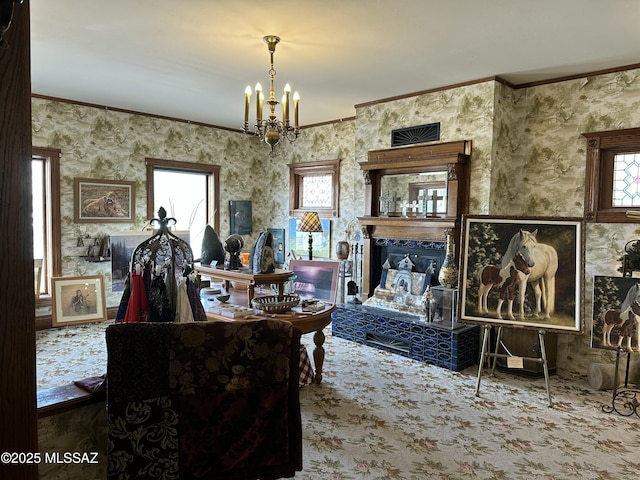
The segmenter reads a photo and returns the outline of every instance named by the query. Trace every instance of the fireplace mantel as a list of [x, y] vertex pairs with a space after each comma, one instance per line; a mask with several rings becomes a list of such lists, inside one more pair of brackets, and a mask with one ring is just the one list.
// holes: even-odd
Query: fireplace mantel
[[366, 216], [358, 218], [364, 232], [365, 237], [372, 238], [380, 238], [404, 240], [422, 240], [443, 242], [446, 238], [445, 229], [455, 229], [459, 223], [456, 218], [424, 218], [378, 217]]
[[[371, 251], [375, 239], [410, 240], [444, 242], [446, 238], [445, 230], [454, 230], [454, 238], [459, 238], [461, 217], [468, 212], [469, 194], [469, 166], [471, 155], [471, 142], [464, 140], [452, 142], [420, 145], [372, 151], [368, 152], [368, 161], [359, 163], [365, 179], [365, 215], [358, 218], [364, 234], [363, 298], [370, 296], [377, 285], [372, 284], [377, 280], [372, 278]], [[446, 172], [446, 212], [428, 215], [409, 212], [404, 216], [396, 212], [384, 215], [380, 207], [383, 180], [384, 176], [409, 175], [429, 172]], [[402, 198], [409, 197], [409, 192], [400, 191]]]

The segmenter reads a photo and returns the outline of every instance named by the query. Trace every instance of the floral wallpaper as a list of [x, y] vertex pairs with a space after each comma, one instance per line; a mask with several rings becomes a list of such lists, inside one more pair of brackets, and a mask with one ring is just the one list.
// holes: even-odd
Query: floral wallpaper
[[[296, 142], [279, 144], [274, 157], [258, 139], [224, 129], [37, 98], [33, 98], [33, 145], [61, 148], [63, 275], [103, 274], [110, 280], [109, 264], [86, 264], [75, 251], [77, 235], [140, 229], [146, 219], [145, 157], [217, 164], [221, 166], [221, 238], [228, 234], [228, 200], [253, 200], [254, 234], [245, 242], [250, 246], [259, 232], [269, 227], [288, 228], [288, 163], [341, 159], [339, 218], [332, 219], [332, 245], [343, 237], [364, 210], [364, 181], [358, 163], [367, 160], [367, 151], [390, 147], [391, 130], [435, 122], [441, 122], [441, 141], [472, 140], [470, 214], [564, 217], [582, 217], [584, 200], [585, 146], [584, 132], [637, 127], [640, 123], [640, 70], [630, 70], [520, 89], [516, 89], [494, 80], [357, 107], [354, 119], [304, 128]], [[590, 224], [585, 227], [584, 330], [583, 335], [559, 335], [557, 369], [585, 374], [589, 362], [609, 362], [613, 353], [590, 348], [592, 276], [597, 275], [616, 275], [625, 242], [640, 237], [640, 224], [624, 224]], [[73, 177], [136, 180], [136, 223], [132, 225], [73, 224]], [[119, 296], [109, 295], [107, 303], [111, 306], [118, 303]]]
[[[236, 132], [188, 123], [45, 99], [34, 98], [32, 102], [33, 146], [61, 148], [61, 213], [63, 276], [75, 276], [103, 274], [105, 278], [108, 306], [117, 306], [121, 293], [111, 293], [110, 283], [111, 277], [110, 263], [88, 263], [81, 257], [86, 250], [77, 248], [77, 237], [86, 235], [95, 236], [125, 231], [141, 232], [146, 220], [146, 173], [145, 158], [216, 164], [221, 166], [220, 193], [220, 237], [225, 238], [229, 233], [229, 200], [253, 200], [254, 235], [272, 225], [273, 212], [287, 208], [288, 199], [272, 195], [273, 190], [287, 189], [288, 173], [275, 165], [268, 155], [268, 150], [255, 139]], [[102, 179], [124, 179], [136, 182], [136, 221], [132, 224], [74, 224], [73, 181], [75, 177]], [[200, 247], [193, 245], [194, 255], [198, 255]], [[189, 192], [176, 192], [182, 196]]]

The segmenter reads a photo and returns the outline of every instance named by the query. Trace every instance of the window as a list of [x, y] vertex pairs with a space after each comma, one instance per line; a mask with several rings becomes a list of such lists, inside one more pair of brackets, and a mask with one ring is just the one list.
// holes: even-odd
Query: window
[[585, 220], [593, 222], [630, 222], [635, 220], [626, 215], [628, 211], [640, 211], [640, 128], [587, 133], [582, 134], [587, 138], [587, 158], [585, 182], [585, 201], [584, 212]]
[[153, 159], [147, 158], [146, 162], [147, 168], [147, 215], [149, 219], [158, 218], [157, 210], [162, 206], [167, 212], [167, 216], [176, 218], [175, 230], [188, 230], [190, 234], [190, 242], [195, 259], [200, 257], [202, 241], [206, 225], [211, 225], [219, 234], [219, 166], [195, 163]]
[[289, 216], [294, 217], [300, 217], [306, 211], [317, 211], [321, 218], [338, 217], [340, 159], [335, 160], [289, 164], [290, 180], [290, 199]]
[[51, 301], [50, 293], [51, 283], [51, 276], [61, 276], [61, 239], [60, 216], [60, 150], [37, 147], [32, 148], [32, 200], [33, 210], [32, 214], [33, 234], [34, 262], [41, 260], [41, 269], [34, 269], [35, 283], [35, 289], [38, 294], [36, 305], [41, 306], [50, 305]]

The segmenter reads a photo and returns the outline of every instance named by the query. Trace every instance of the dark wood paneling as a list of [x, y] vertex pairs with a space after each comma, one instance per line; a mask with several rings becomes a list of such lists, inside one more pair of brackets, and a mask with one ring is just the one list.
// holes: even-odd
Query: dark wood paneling
[[[4, 38], [8, 43], [8, 48], [0, 49], [0, 203], [3, 209], [0, 219], [0, 231], [4, 233], [3, 251], [0, 257], [0, 304], [4, 308], [0, 320], [0, 452], [37, 452], [37, 436], [35, 370], [35, 297], [33, 289], [33, 266], [31, 213], [31, 111], [29, 29], [29, 0], [25, 0], [22, 4], [15, 3], [13, 21]], [[38, 479], [38, 464], [19, 465], [0, 463], [0, 478]]]

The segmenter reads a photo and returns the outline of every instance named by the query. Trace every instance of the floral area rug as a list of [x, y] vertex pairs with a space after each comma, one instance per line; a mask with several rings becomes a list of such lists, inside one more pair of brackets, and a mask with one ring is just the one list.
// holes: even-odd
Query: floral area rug
[[[566, 378], [551, 375], [550, 384], [553, 407], [549, 408], [544, 379], [533, 379], [500, 372], [492, 377], [485, 373], [476, 397], [477, 367], [458, 373], [334, 337], [326, 330], [323, 384], [304, 387], [301, 391], [304, 469], [294, 478], [335, 480], [404, 479], [408, 480], [441, 479], [543, 480], [635, 478], [640, 470], [640, 419], [602, 412], [601, 405], [611, 403], [611, 392], [594, 391], [588, 384], [586, 377]], [[107, 322], [38, 332], [38, 389], [105, 373], [104, 331]], [[310, 334], [302, 337], [311, 355], [314, 346]]]

